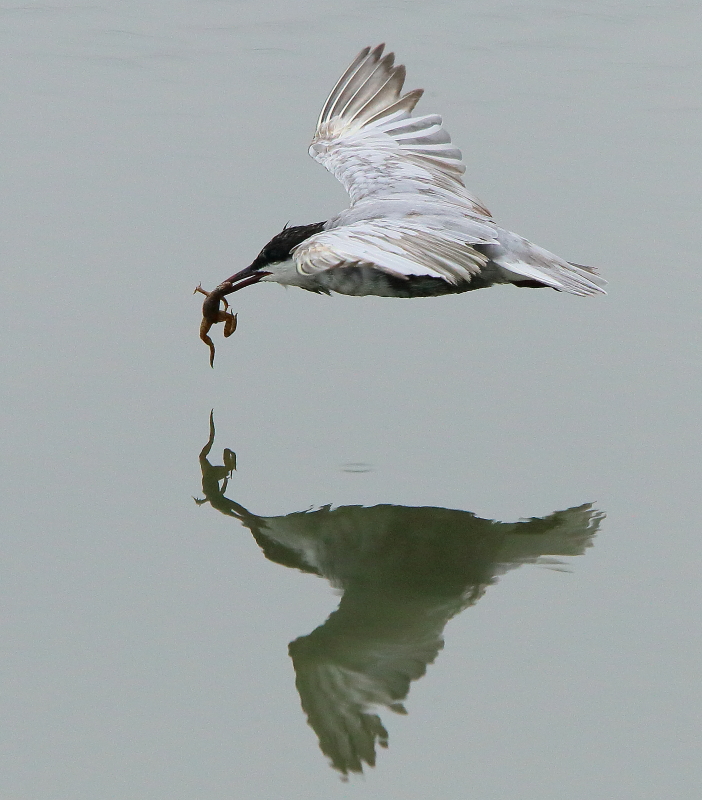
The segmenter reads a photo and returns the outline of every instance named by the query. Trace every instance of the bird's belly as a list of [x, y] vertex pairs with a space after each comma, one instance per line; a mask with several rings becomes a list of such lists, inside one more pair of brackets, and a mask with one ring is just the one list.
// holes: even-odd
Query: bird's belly
[[485, 285], [477, 275], [471, 283], [451, 284], [442, 279], [425, 276], [411, 276], [407, 278], [399, 278], [372, 267], [361, 266], [334, 268], [317, 273], [315, 277], [321, 291], [337, 293], [354, 296], [366, 296], [401, 297], [406, 298], [436, 296], [463, 292], [481, 287]]

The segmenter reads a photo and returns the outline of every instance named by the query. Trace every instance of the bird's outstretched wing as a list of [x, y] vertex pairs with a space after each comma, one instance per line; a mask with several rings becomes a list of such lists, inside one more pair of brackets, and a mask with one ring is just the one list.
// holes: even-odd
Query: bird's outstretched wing
[[442, 279], [451, 284], [467, 282], [484, 267], [489, 259], [472, 245], [495, 243], [495, 226], [487, 209], [465, 189], [462, 177], [465, 170], [460, 151], [453, 146], [439, 115], [411, 116], [423, 90], [414, 90], [402, 95], [406, 68], [394, 65], [394, 53], [383, 55], [384, 45], [362, 50], [334, 87], [321, 112], [309, 153], [342, 183], [351, 197], [351, 207], [330, 221], [323, 232], [308, 239], [292, 253], [301, 274], [315, 274], [338, 267], [369, 266], [397, 277], [424, 276]]
[[418, 117], [410, 116], [424, 90], [418, 89], [401, 95], [405, 77], [405, 66], [394, 66], [394, 53], [383, 54], [384, 44], [371, 49], [364, 48], [339, 80], [323, 106], [309, 152], [312, 157], [327, 168], [344, 186], [350, 195], [352, 206], [368, 198], [385, 199], [407, 194], [454, 203], [473, 215], [489, 219], [489, 211], [466, 190], [462, 178], [465, 168], [460, 150], [453, 146], [449, 135], [442, 126], [442, 118], [435, 114]]
[[349, 267], [370, 267], [396, 277], [423, 276], [442, 279], [451, 285], [470, 281], [488, 262], [488, 257], [474, 248], [473, 244], [491, 242], [490, 231], [485, 232], [486, 239], [480, 235], [480, 227], [467, 220], [453, 231], [441, 224], [447, 222], [437, 217], [419, 215], [415, 217], [368, 219], [332, 227], [310, 238], [293, 250], [292, 255], [301, 274], [312, 275], [336, 268]]

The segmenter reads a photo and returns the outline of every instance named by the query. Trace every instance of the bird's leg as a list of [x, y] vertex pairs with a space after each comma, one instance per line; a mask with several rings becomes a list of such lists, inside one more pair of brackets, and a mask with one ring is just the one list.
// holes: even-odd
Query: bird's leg
[[[229, 306], [224, 296], [232, 291], [231, 283], [225, 282], [209, 293], [199, 285], [194, 292], [204, 294], [206, 298], [203, 304], [203, 317], [200, 328], [200, 339], [207, 344], [210, 350], [210, 366], [213, 367], [215, 352], [214, 344], [208, 334], [212, 326], [220, 322], [224, 322], [224, 336], [228, 337], [235, 331], [237, 324], [237, 316], [228, 311]], [[224, 310], [220, 309], [220, 300], [224, 301]]]

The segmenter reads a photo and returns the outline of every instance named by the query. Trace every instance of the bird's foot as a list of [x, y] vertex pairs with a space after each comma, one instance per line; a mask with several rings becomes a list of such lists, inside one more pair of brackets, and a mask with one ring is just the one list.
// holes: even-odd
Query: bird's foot
[[[237, 315], [229, 312], [229, 306], [223, 294], [231, 290], [231, 284], [225, 282], [211, 292], [207, 292], [199, 284], [193, 292], [204, 294], [206, 298], [203, 304], [203, 317], [200, 327], [200, 339], [207, 344], [210, 350], [210, 366], [213, 367], [215, 348], [213, 342], [208, 334], [213, 325], [220, 322], [224, 323], [224, 336], [229, 338], [236, 329], [237, 325]], [[220, 307], [220, 299], [224, 304], [224, 311]]]

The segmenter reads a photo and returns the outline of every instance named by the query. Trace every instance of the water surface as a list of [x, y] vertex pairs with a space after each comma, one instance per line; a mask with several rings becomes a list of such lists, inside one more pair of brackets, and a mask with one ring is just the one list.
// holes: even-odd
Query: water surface
[[[105, 798], [346, 797], [692, 798], [699, 796], [700, 655], [697, 500], [699, 481], [700, 313], [700, 10], [685, 2], [491, 3], [439, 4], [164, 2], [1, 4], [2, 295], [3, 595], [3, 798]], [[610, 284], [608, 297], [591, 299], [507, 287], [436, 299], [326, 298], [264, 284], [234, 295], [240, 328], [219, 346], [214, 371], [197, 336], [200, 300], [191, 294], [198, 281], [209, 287], [244, 266], [282, 226], [326, 219], [347, 203], [343, 189], [305, 154], [317, 113], [338, 74], [362, 46], [386, 40], [408, 69], [407, 88], [425, 87], [421, 110], [441, 113], [467, 164], [467, 182], [503, 225], [574, 261], [598, 265]], [[201, 454], [213, 409], [217, 432], [204, 495]], [[340, 708], [365, 732], [356, 745], [338, 735]]]

